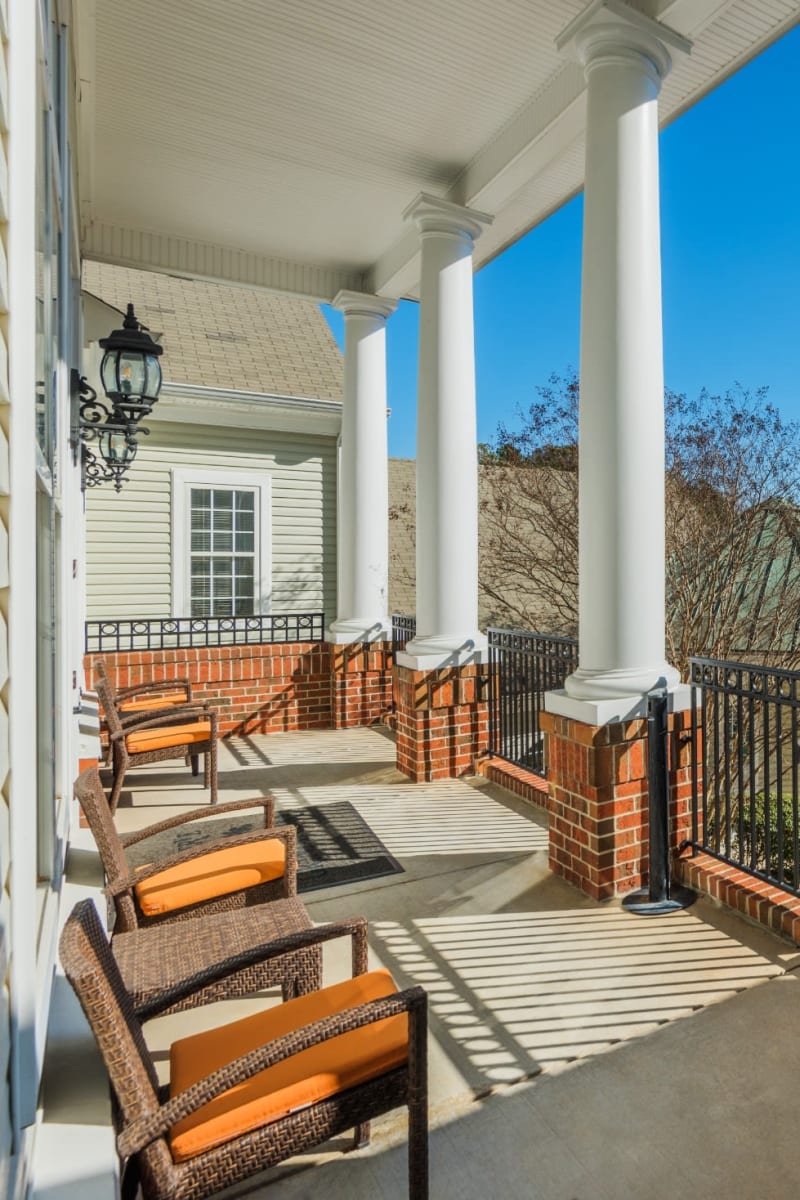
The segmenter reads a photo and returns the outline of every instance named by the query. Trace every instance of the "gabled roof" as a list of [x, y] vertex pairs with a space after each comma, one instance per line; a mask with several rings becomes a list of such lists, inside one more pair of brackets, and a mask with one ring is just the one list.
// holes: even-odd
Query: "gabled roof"
[[86, 261], [83, 270], [83, 289], [124, 314], [128, 301], [133, 301], [138, 319], [153, 332], [164, 347], [162, 365], [166, 382], [281, 396], [342, 400], [342, 358], [318, 303], [282, 295]]

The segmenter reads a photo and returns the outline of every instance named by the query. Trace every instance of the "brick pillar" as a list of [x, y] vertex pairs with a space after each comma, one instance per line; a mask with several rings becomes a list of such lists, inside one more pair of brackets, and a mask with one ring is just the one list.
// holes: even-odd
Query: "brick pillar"
[[[647, 720], [641, 719], [595, 726], [550, 713], [541, 713], [540, 722], [545, 735], [551, 804], [550, 843], [550, 869], [598, 901], [623, 894], [647, 885], [649, 841], [648, 828]], [[668, 717], [668, 751], [670, 802], [670, 845], [673, 856], [691, 833], [692, 748], [690, 711], [680, 711]]]
[[378, 642], [331, 645], [331, 706], [333, 727], [339, 729], [370, 725], [390, 719], [392, 707], [392, 642]]
[[484, 683], [487, 667], [473, 664], [459, 667], [442, 668], [427, 672], [397, 666], [394, 672], [394, 696], [396, 708], [397, 768], [416, 782], [454, 778], [475, 772], [478, 758], [486, 751], [488, 744], [488, 707]]

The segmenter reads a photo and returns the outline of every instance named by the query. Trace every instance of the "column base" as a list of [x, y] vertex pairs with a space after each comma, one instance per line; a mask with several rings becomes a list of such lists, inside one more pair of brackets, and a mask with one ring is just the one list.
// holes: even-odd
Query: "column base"
[[[570, 695], [565, 688], [545, 693], [545, 711], [592, 726], [598, 726], [621, 721], [629, 721], [647, 716], [648, 696], [640, 694], [608, 698], [580, 699]], [[691, 686], [679, 682], [668, 694], [669, 712], [688, 710], [691, 706]], [[696, 704], [700, 704], [699, 693]]]
[[449, 668], [456, 668], [488, 661], [488, 644], [486, 636], [477, 631], [470, 634], [422, 635], [411, 640], [397, 655], [397, 664], [409, 670], [426, 672]]
[[[550, 869], [596, 900], [614, 899], [646, 885], [649, 869], [649, 794], [647, 768], [647, 720], [642, 717], [596, 725], [546, 711], [539, 718], [546, 740], [547, 774], [551, 798]], [[691, 831], [692, 770], [691, 710], [673, 711], [668, 718], [669, 804], [670, 847], [673, 856]]]
[[394, 689], [398, 769], [416, 783], [453, 778], [475, 773], [478, 758], [488, 749], [488, 688], [482, 667], [474, 664], [425, 672], [397, 665], [394, 672]]
[[331, 712], [333, 729], [362, 727], [390, 721], [392, 717], [392, 646], [390, 641], [331, 644]]
[[671, 690], [680, 684], [680, 675], [675, 668], [665, 662], [656, 667], [597, 671], [580, 667], [565, 679], [565, 691], [571, 697], [578, 700], [603, 700], [643, 696], [656, 687], [666, 687]]
[[390, 639], [391, 633], [390, 625], [385, 618], [372, 620], [357, 618], [349, 618], [334, 621], [325, 631], [325, 640], [334, 645], [347, 645], [359, 643], [369, 643], [378, 642]]

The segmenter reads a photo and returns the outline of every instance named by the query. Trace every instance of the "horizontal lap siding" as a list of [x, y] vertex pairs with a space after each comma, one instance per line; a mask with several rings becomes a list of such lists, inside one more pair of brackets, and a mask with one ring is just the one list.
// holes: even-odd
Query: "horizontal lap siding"
[[120, 495], [109, 485], [87, 490], [87, 618], [157, 618], [171, 616], [171, 468], [267, 472], [272, 480], [272, 612], [324, 611], [329, 620], [335, 615], [336, 535], [336, 439], [254, 430], [150, 421], [151, 435], [141, 439], [139, 452]]

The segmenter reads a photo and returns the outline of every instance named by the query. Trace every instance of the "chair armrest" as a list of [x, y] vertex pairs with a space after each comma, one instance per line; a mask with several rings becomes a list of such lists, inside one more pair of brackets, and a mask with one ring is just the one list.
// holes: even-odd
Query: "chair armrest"
[[[283, 826], [279, 828], [261, 829], [203, 844], [167, 857], [145, 867], [109, 881], [104, 890], [106, 895], [111, 899], [130, 890], [136, 885], [171, 868], [228, 848], [266, 840], [282, 840], [286, 846], [286, 872], [287, 895], [296, 895], [296, 832], [293, 826]], [[290, 872], [294, 878], [289, 878]]]
[[149, 707], [146, 711], [132, 712], [128, 710], [117, 709], [117, 716], [125, 732], [130, 732], [130, 725], [146, 718], [170, 718], [172, 722], [179, 723], [184, 719], [182, 715], [186, 708], [198, 708], [207, 713], [212, 709], [214, 702], [208, 699], [203, 700], [196, 700], [190, 705], [183, 702], [179, 704], [167, 704], [162, 708]]
[[[150, 995], [136, 1010], [137, 1017], [142, 1022], [152, 1019], [168, 1008], [212, 984], [218, 983], [241, 970], [287, 954], [347, 936], [351, 937], [352, 977], [366, 973], [368, 967], [367, 918], [354, 917], [295, 932], [278, 939], [274, 939], [227, 958]], [[186, 936], [176, 926], [175, 936]]]
[[197, 820], [208, 818], [215, 818], [222, 814], [251, 808], [264, 807], [264, 829], [270, 827], [274, 820], [274, 797], [268, 796], [239, 801], [232, 801], [210, 807], [195, 809], [171, 818], [150, 825], [141, 830], [119, 837], [124, 849], [169, 829]]
[[[136, 732], [149, 728], [167, 727], [187, 721], [206, 719], [211, 720], [212, 726], [216, 725], [217, 714], [215, 709], [206, 709], [199, 705], [174, 707], [167, 710], [162, 710], [154, 716], [150, 713], [144, 716], [127, 719], [119, 730], [111, 734], [112, 740], [117, 740], [131, 733]], [[212, 728], [212, 735], [216, 731]]]
[[117, 1140], [118, 1152], [123, 1159], [137, 1152], [165, 1133], [179, 1121], [192, 1114], [218, 1096], [257, 1074], [293, 1056], [333, 1038], [389, 1018], [407, 1013], [409, 1017], [409, 1063], [420, 1055], [424, 1061], [425, 1050], [420, 1043], [426, 1032], [426, 993], [422, 987], [417, 986], [332, 1015], [287, 1034], [236, 1059], [167, 1101], [157, 1111], [135, 1119], [120, 1134]]

